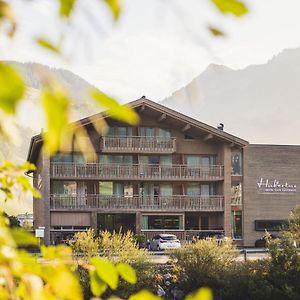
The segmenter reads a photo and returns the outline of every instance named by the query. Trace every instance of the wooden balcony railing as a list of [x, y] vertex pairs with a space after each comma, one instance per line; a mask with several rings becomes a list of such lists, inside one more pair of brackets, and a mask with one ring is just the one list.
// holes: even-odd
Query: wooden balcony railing
[[176, 151], [176, 138], [169, 137], [131, 136], [125, 137], [115, 136], [117, 137], [111, 136], [102, 136], [100, 143], [100, 149], [104, 152], [122, 152], [137, 153], [141, 151], [144, 153], [172, 153]]
[[175, 210], [198, 211], [224, 211], [224, 197], [219, 195], [203, 196], [189, 196], [185, 195], [161, 196], [133, 196], [129, 197], [121, 196], [113, 196], [91, 195], [82, 196], [72, 195], [64, 195], [54, 194], [50, 196], [50, 205], [51, 209], [80, 209], [84, 210], [89, 209], [126, 210]]
[[71, 178], [94, 179], [113, 180], [117, 179], [124, 180], [182, 180], [190, 181], [197, 180], [222, 180], [224, 175], [224, 165], [197, 166], [193, 167], [185, 165], [172, 165], [168, 166], [156, 165], [136, 165], [138, 164], [130, 165], [110, 164], [90, 163], [86, 164], [66, 163], [56, 163], [52, 162], [50, 173], [52, 178]]

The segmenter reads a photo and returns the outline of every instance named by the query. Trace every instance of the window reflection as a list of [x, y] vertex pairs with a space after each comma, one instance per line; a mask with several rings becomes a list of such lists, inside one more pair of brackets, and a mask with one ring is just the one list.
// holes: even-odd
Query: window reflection
[[232, 175], [242, 175], [242, 153], [239, 151], [234, 151], [236, 152], [232, 152]]

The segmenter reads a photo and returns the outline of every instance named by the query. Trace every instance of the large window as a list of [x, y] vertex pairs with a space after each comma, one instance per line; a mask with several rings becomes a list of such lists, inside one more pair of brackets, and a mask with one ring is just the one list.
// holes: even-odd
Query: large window
[[[87, 156], [86, 156], [81, 153], [76, 153], [58, 153], [54, 155], [51, 159], [52, 162], [71, 163], [73, 162], [79, 164], [85, 164], [87, 161]], [[92, 157], [88, 159], [91, 161], [94, 159]], [[90, 154], [89, 156], [91, 156]]]
[[164, 128], [145, 127], [144, 127], [140, 127], [138, 128], [139, 136], [153, 137], [155, 136], [159, 137], [170, 138], [171, 137], [171, 133], [170, 129]]
[[186, 158], [186, 162], [187, 166], [193, 167], [198, 166], [207, 166], [216, 164], [216, 156], [212, 155], [211, 156], [201, 155], [187, 155]]
[[133, 156], [131, 155], [115, 155], [101, 154], [100, 153], [99, 158], [100, 163], [105, 164], [126, 164], [131, 165], [133, 162]]
[[232, 237], [235, 239], [242, 239], [242, 211], [232, 211], [231, 215], [232, 217]]
[[135, 232], [135, 215], [133, 214], [98, 214], [97, 217], [97, 224], [98, 230], [102, 231], [107, 230], [111, 232], [115, 231], [117, 232], [121, 231], [123, 232], [130, 231]]
[[183, 229], [183, 216], [181, 215], [143, 215], [142, 229], [147, 230], [178, 230]]
[[242, 152], [240, 151], [233, 151], [232, 154], [232, 175], [242, 175]]
[[105, 181], [101, 181], [103, 182], [99, 182], [99, 194], [105, 196], [117, 196], [124, 197], [122, 196], [128, 197], [132, 197], [133, 195], [133, 188], [131, 183], [125, 182], [117, 182]]
[[133, 133], [132, 127], [109, 127], [109, 128], [106, 134], [108, 136], [119, 136], [123, 137], [132, 136], [132, 131]]
[[255, 230], [258, 231], [266, 231], [264, 230], [271, 231], [279, 231], [286, 228], [288, 221], [286, 220], [255, 220]]
[[171, 184], [166, 184], [148, 183], [141, 183], [140, 186], [140, 196], [172, 196], [173, 192], [173, 188]]
[[171, 166], [172, 164], [172, 156], [170, 155], [166, 155], [158, 156], [154, 155], [152, 156], [148, 156], [140, 155], [139, 158], [139, 164], [142, 165], [154, 165]]
[[188, 183], [186, 186], [186, 194], [189, 196], [206, 196], [213, 195], [214, 193], [214, 185], [212, 184], [206, 184], [192, 183]]
[[53, 181], [52, 188], [52, 193], [55, 194], [76, 195], [77, 191], [77, 186], [75, 181]]

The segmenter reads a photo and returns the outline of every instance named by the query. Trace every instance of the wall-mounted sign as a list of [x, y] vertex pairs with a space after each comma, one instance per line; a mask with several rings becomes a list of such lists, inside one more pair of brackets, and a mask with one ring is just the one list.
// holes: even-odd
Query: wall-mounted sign
[[262, 193], [295, 193], [297, 192], [297, 188], [296, 184], [292, 184], [286, 181], [280, 181], [276, 179], [272, 179], [264, 178], [261, 177], [257, 182], [257, 187], [259, 192]]

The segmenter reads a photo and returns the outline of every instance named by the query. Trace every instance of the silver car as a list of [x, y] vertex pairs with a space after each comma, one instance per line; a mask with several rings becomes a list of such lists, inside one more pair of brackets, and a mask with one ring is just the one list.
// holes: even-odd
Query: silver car
[[181, 247], [181, 243], [176, 236], [177, 235], [169, 234], [159, 234], [155, 236], [148, 242], [148, 249], [151, 251], [157, 251], [169, 249], [176, 249]]

